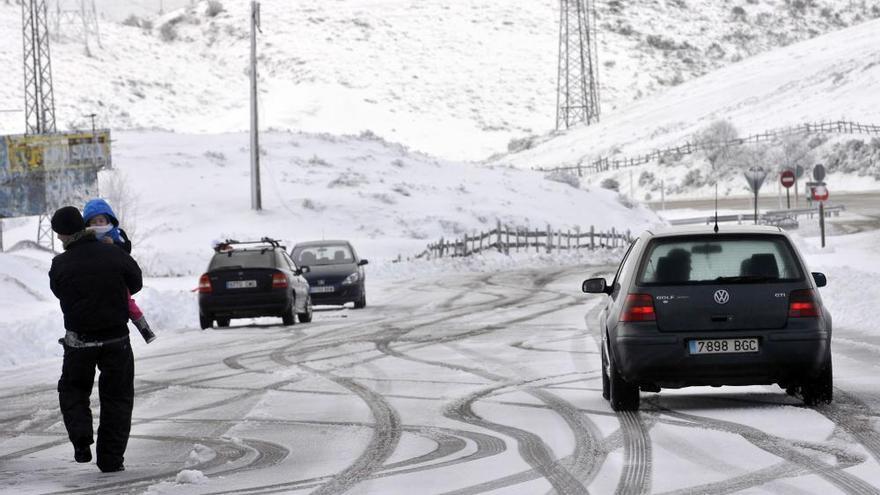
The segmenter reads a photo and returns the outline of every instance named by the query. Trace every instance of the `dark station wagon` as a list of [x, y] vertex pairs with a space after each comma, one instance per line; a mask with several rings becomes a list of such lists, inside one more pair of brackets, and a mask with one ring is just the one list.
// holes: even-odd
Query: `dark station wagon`
[[231, 319], [270, 316], [281, 317], [284, 325], [293, 325], [297, 317], [301, 323], [311, 322], [313, 313], [308, 281], [303, 277], [308, 268], [300, 269], [287, 254], [285, 246], [272, 239], [264, 238], [259, 241], [240, 242], [231, 240], [218, 244], [206, 272], [200, 277], [198, 289], [200, 325], [202, 329], [212, 328], [214, 320], [221, 327], [228, 327]]
[[643, 233], [628, 249], [610, 285], [603, 277], [584, 281], [583, 292], [605, 294], [598, 327], [601, 332], [602, 375], [603, 395], [615, 410], [637, 410], [640, 402], [639, 390], [657, 392], [662, 388], [704, 386], [778, 384], [792, 395], [799, 395], [809, 405], [832, 401], [833, 384], [831, 350], [832, 320], [817, 290], [827, 284], [824, 274], [809, 272], [803, 259], [786, 233], [779, 228], [762, 226], [724, 227], [717, 233], [710, 228], [679, 228]]

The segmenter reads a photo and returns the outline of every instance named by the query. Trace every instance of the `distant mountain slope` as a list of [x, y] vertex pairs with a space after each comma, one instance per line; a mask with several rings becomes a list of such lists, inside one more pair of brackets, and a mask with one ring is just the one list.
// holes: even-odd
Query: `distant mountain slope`
[[[450, 158], [478, 159], [506, 149], [511, 138], [547, 132], [555, 123], [558, 4], [557, 0], [361, 0], [353, 2], [262, 0], [263, 32], [260, 37], [263, 124], [268, 128], [354, 134], [366, 129], [415, 149]], [[153, 19], [149, 28], [101, 22], [104, 49], [87, 58], [79, 44], [69, 41], [53, 43], [52, 52], [59, 127], [85, 126], [87, 114], [98, 113], [100, 124], [120, 128], [157, 128], [189, 132], [235, 132], [247, 128], [248, 2], [225, 2], [225, 11], [209, 16], [206, 2]], [[880, 16], [880, 5], [862, 1], [802, 0], [745, 0], [733, 3], [704, 0], [611, 0], [598, 2], [603, 118], [612, 118], [629, 103], [754, 54]], [[22, 108], [20, 6], [0, 3], [0, 40], [7, 49], [0, 52], [0, 71], [15, 83], [0, 85], [0, 109]], [[23, 114], [1, 113], [0, 132], [22, 132]], [[113, 18], [119, 18], [120, 5], [113, 4]], [[143, 13], [142, 1], [131, 12]]]
[[[603, 156], [625, 158], [663, 147], [676, 146], [690, 140], [716, 121], [727, 120], [744, 136], [791, 125], [843, 119], [880, 125], [880, 107], [876, 88], [880, 85], [880, 19], [863, 24], [750, 58], [644, 100], [593, 126], [575, 129], [536, 145], [531, 149], [499, 158], [497, 162], [521, 167], [571, 165]], [[880, 178], [880, 169], [870, 157], [880, 154], [880, 140], [863, 135], [850, 137], [833, 134], [812, 140], [809, 147], [815, 149], [811, 165], [820, 161], [832, 165], [831, 170]], [[677, 160], [663, 160], [668, 165], [683, 165], [687, 167], [673, 172], [656, 166], [658, 161], [635, 170], [636, 178], [645, 169], [656, 177], [654, 199], [658, 196], [659, 181], [667, 174], [667, 186], [683, 185], [707, 188], [708, 165], [704, 152]], [[771, 155], [746, 156], [740, 166], [760, 164], [773, 170], [783, 163]], [[877, 184], [870, 178], [866, 181], [847, 181], [850, 189], [876, 188]], [[745, 181], [733, 170], [723, 170], [738, 185], [730, 190], [739, 193]], [[600, 176], [618, 175], [620, 184], [628, 184], [627, 170]], [[694, 173], [688, 167], [702, 167], [702, 179], [694, 182]], [[849, 138], [856, 139], [863, 144], [845, 144]], [[673, 193], [689, 192], [673, 186]]]

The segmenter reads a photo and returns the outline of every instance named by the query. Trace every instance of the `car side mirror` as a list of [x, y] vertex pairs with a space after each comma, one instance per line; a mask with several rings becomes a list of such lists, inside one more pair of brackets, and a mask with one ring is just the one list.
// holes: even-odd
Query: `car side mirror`
[[584, 281], [582, 285], [582, 292], [590, 294], [610, 294], [610, 292], [606, 280], [603, 278], [592, 278]]
[[358, 262], [358, 266], [363, 266], [368, 264], [369, 263], [367, 259], [362, 259]]
[[812, 275], [817, 287], [825, 287], [827, 284], [827, 278], [823, 273], [817, 272], [813, 272]]

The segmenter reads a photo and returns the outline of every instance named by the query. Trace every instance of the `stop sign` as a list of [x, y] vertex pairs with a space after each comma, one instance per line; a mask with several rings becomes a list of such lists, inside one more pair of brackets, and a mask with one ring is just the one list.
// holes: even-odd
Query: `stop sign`
[[785, 170], [781, 173], [780, 180], [781, 184], [786, 188], [789, 188], [794, 185], [795, 181], [795, 173], [791, 170]]
[[829, 196], [829, 192], [826, 186], [822, 185], [818, 185], [813, 188], [812, 192], [812, 196], [814, 200], [819, 201], [824, 201], [828, 200]]

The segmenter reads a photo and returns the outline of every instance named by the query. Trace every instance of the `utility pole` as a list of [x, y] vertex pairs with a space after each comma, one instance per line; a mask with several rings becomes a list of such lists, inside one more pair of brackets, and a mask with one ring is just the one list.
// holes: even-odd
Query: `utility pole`
[[92, 148], [92, 163], [97, 171], [98, 165], [98, 143], [97, 138], [95, 121], [96, 113], [85, 115], [91, 119], [91, 126], [92, 132], [91, 136]]
[[560, 0], [560, 22], [556, 129], [566, 129], [581, 123], [591, 124], [599, 121], [600, 110], [599, 97], [598, 47], [595, 8], [592, 0]]
[[260, 26], [260, 4], [256, 1], [251, 1], [251, 48], [250, 71], [251, 134], [251, 206], [253, 210], [258, 211], [262, 210], [260, 181], [258, 120], [257, 65], [256, 34]]

